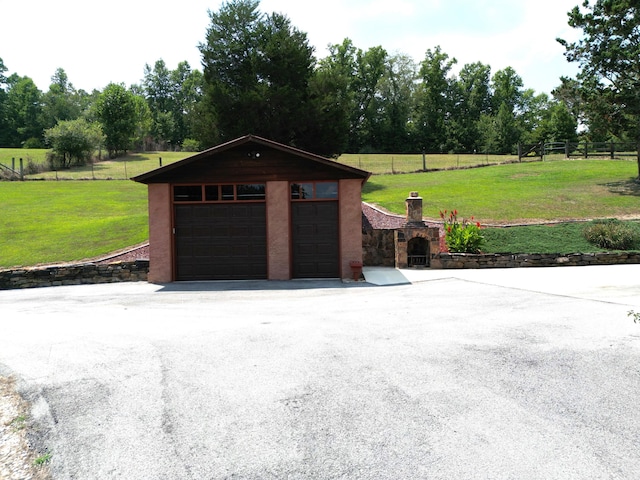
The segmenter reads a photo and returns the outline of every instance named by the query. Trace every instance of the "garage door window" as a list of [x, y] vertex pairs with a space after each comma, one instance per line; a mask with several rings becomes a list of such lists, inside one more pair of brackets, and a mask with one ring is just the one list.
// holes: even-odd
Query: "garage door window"
[[228, 184], [224, 185], [177, 185], [173, 187], [173, 198], [175, 203], [190, 202], [233, 202], [256, 201], [264, 201], [266, 197], [266, 191], [265, 184]]
[[309, 182], [305, 183], [291, 183], [291, 200], [334, 200], [338, 198], [338, 182]]

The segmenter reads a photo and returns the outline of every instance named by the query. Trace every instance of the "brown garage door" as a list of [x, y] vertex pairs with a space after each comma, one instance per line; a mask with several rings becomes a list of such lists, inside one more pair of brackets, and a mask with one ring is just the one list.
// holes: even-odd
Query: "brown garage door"
[[303, 202], [292, 202], [293, 250], [293, 278], [332, 278], [339, 277], [339, 245], [338, 222], [338, 201], [325, 201], [319, 202], [305, 201]]
[[266, 212], [264, 203], [235, 204], [223, 204], [175, 205], [176, 280], [216, 280], [239, 279], [267, 279], [266, 240]]

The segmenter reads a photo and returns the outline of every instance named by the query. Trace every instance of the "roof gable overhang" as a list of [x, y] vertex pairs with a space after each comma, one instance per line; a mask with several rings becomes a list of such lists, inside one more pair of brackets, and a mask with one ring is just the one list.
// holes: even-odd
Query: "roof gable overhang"
[[155, 183], [225, 182], [258, 182], [274, 180], [320, 180], [359, 179], [365, 184], [371, 173], [339, 163], [327, 158], [276, 142], [252, 135], [247, 135], [237, 139], [221, 144], [169, 165], [164, 166], [132, 178], [134, 181], [146, 184]]

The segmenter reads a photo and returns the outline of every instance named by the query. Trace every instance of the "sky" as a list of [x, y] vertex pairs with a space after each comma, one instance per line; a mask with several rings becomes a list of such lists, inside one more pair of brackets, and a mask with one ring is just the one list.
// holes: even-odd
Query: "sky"
[[[328, 56], [327, 46], [350, 38], [355, 46], [363, 50], [380, 45], [390, 54], [406, 54], [418, 63], [424, 59], [426, 51], [437, 46], [457, 61], [454, 73], [465, 64], [479, 62], [490, 65], [493, 73], [510, 65], [522, 77], [525, 88], [532, 88], [538, 93], [550, 93], [559, 83], [560, 76], [576, 76], [577, 66], [566, 61], [563, 48], [555, 39], [576, 40], [580, 33], [567, 25], [567, 12], [583, 0], [328, 0], [316, 1], [292, 0], [261, 0], [259, 10], [265, 13], [279, 12], [286, 15], [295, 27], [306, 33], [318, 59]], [[144, 67], [162, 58], [170, 69], [176, 68], [179, 62], [186, 61], [195, 69], [202, 69], [198, 44], [204, 42], [210, 20], [208, 12], [220, 10], [223, 0], [183, 0], [175, 2], [159, 2], [155, 0], [114, 0], [104, 1], [72, 0], [0, 0], [0, 55], [8, 72], [32, 78], [40, 90], [47, 91], [56, 69], [63, 68], [74, 87], [88, 91], [101, 90], [110, 83], [140, 84], [144, 75]]]

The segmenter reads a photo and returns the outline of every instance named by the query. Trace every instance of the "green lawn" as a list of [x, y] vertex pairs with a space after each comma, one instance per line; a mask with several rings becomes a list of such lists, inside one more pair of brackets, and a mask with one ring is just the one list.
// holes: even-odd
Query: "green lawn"
[[147, 192], [146, 186], [129, 181], [67, 182], [0, 182], [0, 201], [3, 211], [0, 221], [0, 267], [76, 260], [96, 256], [145, 241], [148, 237]]
[[503, 165], [483, 168], [409, 174], [372, 176], [364, 187], [363, 201], [377, 204], [395, 213], [403, 214], [405, 209], [404, 201], [411, 191], [418, 191], [424, 200], [424, 213], [426, 217], [439, 220], [439, 211], [457, 209], [460, 215], [467, 217], [473, 216], [484, 224], [527, 223], [557, 220], [640, 216], [640, 185], [633, 180], [637, 175], [637, 163], [629, 160], [572, 160], [567, 161], [541, 162]]
[[[405, 210], [404, 199], [416, 189], [424, 199], [425, 216], [439, 220], [439, 210], [456, 208], [463, 217], [473, 216], [485, 225], [556, 220], [640, 216], [640, 185], [633, 181], [637, 174], [637, 164], [631, 160], [574, 160], [513, 164], [473, 169], [431, 172], [413, 174], [372, 176], [364, 188], [362, 199], [400, 214]], [[145, 241], [148, 237], [146, 186], [129, 181], [60, 181], [0, 182], [0, 201], [3, 209], [0, 218], [0, 267], [78, 260], [103, 254]], [[567, 253], [573, 251], [596, 251], [581, 238], [582, 224], [534, 227], [486, 230], [488, 242], [484, 251], [546, 253]], [[189, 154], [137, 154], [127, 162], [127, 176], [133, 176], [157, 167], [160, 155], [165, 165]], [[125, 167], [115, 162], [119, 169]]]

